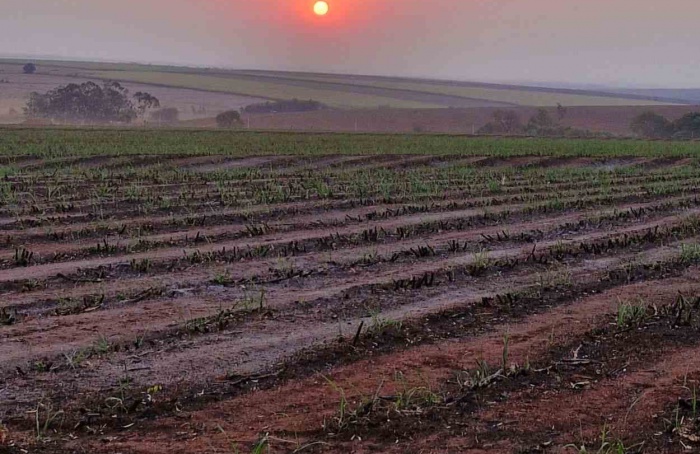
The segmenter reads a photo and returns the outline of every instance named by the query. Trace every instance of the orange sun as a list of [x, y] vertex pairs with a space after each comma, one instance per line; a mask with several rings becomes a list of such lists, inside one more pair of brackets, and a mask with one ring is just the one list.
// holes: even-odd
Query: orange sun
[[327, 2], [325, 1], [317, 1], [314, 6], [314, 13], [319, 16], [325, 16], [329, 11], [329, 6]]

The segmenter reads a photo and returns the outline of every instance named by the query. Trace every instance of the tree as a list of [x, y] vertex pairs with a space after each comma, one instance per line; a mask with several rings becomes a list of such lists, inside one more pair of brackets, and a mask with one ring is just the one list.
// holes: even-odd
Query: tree
[[568, 109], [561, 104], [559, 103], [557, 103], [557, 112], [558, 120], [561, 122], [564, 118], [566, 115], [568, 111]]
[[481, 134], [516, 134], [522, 132], [522, 124], [518, 115], [515, 111], [497, 110], [493, 114], [493, 120], [478, 131]]
[[238, 125], [242, 124], [241, 117], [238, 111], [231, 110], [219, 114], [216, 118], [217, 126], [221, 128], [231, 128]]
[[84, 121], [100, 123], [117, 122], [130, 123], [146, 110], [142, 108], [142, 99], [148, 99], [151, 105], [159, 105], [156, 99], [150, 95], [142, 93], [138, 101], [138, 108], [130, 99], [128, 90], [116, 82], [105, 82], [101, 87], [92, 81], [81, 84], [70, 84], [58, 87], [44, 94], [35, 92], [30, 94], [29, 100], [25, 109], [27, 116], [34, 118], [45, 118], [61, 120]]
[[634, 117], [630, 125], [630, 128], [634, 133], [643, 137], [657, 139], [670, 137], [673, 133], [675, 126], [664, 117], [653, 112], [646, 112]]
[[546, 109], [540, 108], [529, 120], [526, 129], [529, 134], [536, 135], [556, 135], [559, 129], [558, 125], [554, 120]]
[[31, 63], [28, 63], [23, 66], [23, 70], [24, 74], [33, 74], [35, 73], [37, 69], [35, 64]]
[[674, 138], [700, 138], [700, 112], [691, 112], [673, 122]]
[[179, 118], [179, 112], [177, 108], [171, 108], [165, 108], [152, 112], [150, 116], [151, 121], [157, 122], [159, 124], [172, 124], [177, 122]]
[[146, 111], [152, 109], [160, 107], [160, 103], [158, 99], [150, 94], [146, 92], [138, 92], [133, 95], [137, 102], [136, 108], [140, 115], [144, 115]]
[[522, 129], [522, 125], [519, 117], [515, 111], [509, 111], [497, 110], [494, 114], [494, 121], [498, 126], [500, 130], [507, 134], [510, 134], [518, 132]]

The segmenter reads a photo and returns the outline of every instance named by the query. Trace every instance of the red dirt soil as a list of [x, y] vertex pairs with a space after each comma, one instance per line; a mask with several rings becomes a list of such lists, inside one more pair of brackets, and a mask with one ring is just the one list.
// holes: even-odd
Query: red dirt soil
[[[669, 431], [663, 422], [700, 375], [700, 287], [697, 250], [700, 204], [696, 196], [700, 171], [689, 162], [647, 159], [603, 160], [540, 158], [448, 160], [450, 165], [478, 170], [513, 167], [497, 186], [478, 171], [468, 178], [439, 168], [442, 157], [395, 157], [378, 161], [333, 156], [278, 160], [260, 156], [237, 160], [180, 156], [170, 164], [206, 179], [198, 193], [203, 201], [218, 201], [214, 181], [206, 181], [218, 165], [260, 166], [266, 180], [303, 185], [320, 173], [333, 194], [345, 194], [353, 178], [377, 171], [405, 179], [420, 171], [426, 181], [446, 181], [445, 186], [430, 196], [383, 201], [370, 183], [365, 205], [321, 196], [310, 184], [297, 200], [279, 203], [230, 206], [185, 201], [179, 213], [142, 214], [118, 203], [104, 203], [104, 218], [25, 213], [20, 217], [46, 222], [39, 227], [21, 224], [9, 212], [0, 227], [0, 237], [7, 238], [0, 268], [0, 452], [209, 453], [251, 452], [257, 442], [272, 452], [571, 452], [566, 444], [594, 446], [604, 425], [627, 446], [644, 442], [652, 452], [670, 452], [693, 440], [691, 424]], [[30, 176], [48, 188], [59, 178], [36, 161], [6, 179], [19, 187]], [[50, 209], [55, 203], [38, 189], [7, 209]], [[112, 243], [143, 247], [109, 252], [85, 249], [103, 238]], [[90, 180], [64, 194], [63, 203], [79, 202], [95, 183]], [[153, 198], [178, 181], [162, 185], [143, 184]], [[56, 166], [94, 166], [98, 160], [52, 162]], [[215, 219], [204, 225], [177, 222], [206, 215]], [[585, 166], [592, 172], [574, 181], [575, 169]], [[149, 231], [114, 228], [149, 224]], [[624, 307], [636, 313], [630, 320], [620, 318]], [[544, 183], [540, 169], [547, 167], [552, 182]], [[21, 259], [19, 245], [37, 256]], [[232, 180], [229, 187], [258, 185]], [[188, 244], [199, 232], [208, 238]]]

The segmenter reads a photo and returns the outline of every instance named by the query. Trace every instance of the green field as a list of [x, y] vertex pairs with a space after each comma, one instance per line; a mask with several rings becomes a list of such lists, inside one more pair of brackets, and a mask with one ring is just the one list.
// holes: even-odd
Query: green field
[[189, 154], [200, 155], [221, 154], [235, 157], [276, 154], [291, 155], [317, 155], [340, 154], [364, 155], [383, 154], [459, 154], [467, 156], [485, 155], [506, 157], [517, 156], [563, 156], [608, 157], [640, 156], [651, 157], [700, 157], [700, 143], [632, 140], [503, 138], [472, 137], [447, 135], [303, 133], [224, 131], [202, 130], [88, 129], [53, 128], [49, 129], [27, 128], [5, 128], [0, 131], [0, 156], [31, 155], [46, 157], [145, 154]]
[[[514, 408], [539, 408], [538, 418], [557, 411], [551, 400], [583, 402], [595, 414], [603, 397], [615, 400], [602, 419], [559, 416], [560, 453], [582, 433], [599, 434], [600, 425], [630, 417], [630, 401], [639, 392], [655, 393], [645, 404], [644, 422], [629, 438], [651, 452], [671, 452], [667, 421], [687, 419], [688, 434], [700, 438], [692, 404], [696, 390], [668, 384], [696, 383], [700, 370], [700, 300], [696, 295], [700, 257], [700, 146], [698, 142], [492, 138], [461, 136], [279, 133], [224, 130], [0, 127], [0, 260], [0, 453], [187, 454], [191, 453], [394, 452], [434, 452], [435, 440], [487, 439], [496, 454], [515, 439], [517, 452], [540, 452], [541, 440], [551, 440], [553, 423], [532, 425], [533, 418], [512, 418]], [[524, 429], [481, 430], [496, 422], [482, 402]], [[525, 430], [531, 430], [536, 445], [519, 441]], [[394, 434], [378, 430], [390, 423]], [[680, 394], [689, 404], [677, 408]], [[462, 409], [445, 403], [464, 402]]]

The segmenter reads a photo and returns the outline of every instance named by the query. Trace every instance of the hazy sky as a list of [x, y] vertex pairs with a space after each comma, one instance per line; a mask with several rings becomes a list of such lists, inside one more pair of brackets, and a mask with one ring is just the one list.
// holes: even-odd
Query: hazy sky
[[700, 0], [328, 0], [332, 11], [323, 19], [311, 15], [313, 0], [0, 0], [0, 55], [32, 55], [217, 66], [252, 69], [277, 69], [439, 77], [481, 81], [528, 81], [700, 88], [700, 25]]

